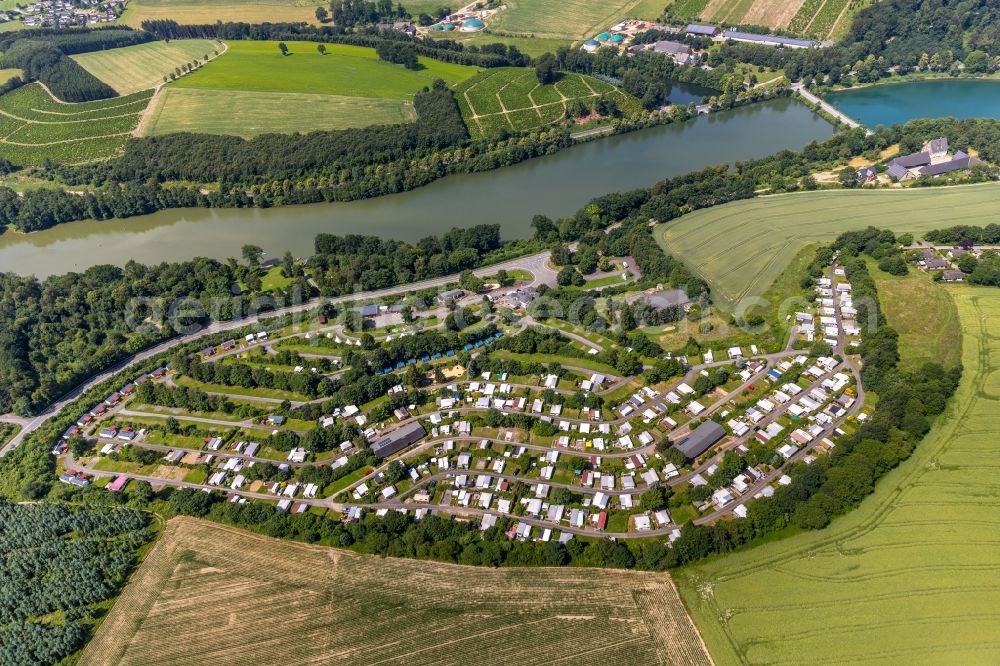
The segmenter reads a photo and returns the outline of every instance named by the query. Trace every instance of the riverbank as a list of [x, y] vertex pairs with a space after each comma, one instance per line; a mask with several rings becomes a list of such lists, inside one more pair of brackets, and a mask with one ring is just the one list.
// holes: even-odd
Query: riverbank
[[531, 217], [540, 213], [555, 218], [571, 214], [595, 195], [645, 186], [707, 166], [763, 157], [783, 149], [799, 149], [811, 141], [825, 139], [834, 133], [833, 127], [795, 98], [781, 98], [691, 119], [582, 142], [552, 154], [493, 171], [450, 175], [409, 192], [356, 201], [269, 208], [174, 209], [126, 219], [70, 222], [27, 235], [0, 235], [0, 270], [43, 277], [103, 264], [123, 266], [130, 260], [151, 264], [203, 256], [218, 259], [239, 256], [242, 244], [257, 243], [271, 256], [280, 256], [287, 250], [300, 257], [312, 254], [316, 233], [363, 233], [415, 242], [427, 236], [477, 224], [500, 224], [504, 239], [523, 238], [532, 234]]

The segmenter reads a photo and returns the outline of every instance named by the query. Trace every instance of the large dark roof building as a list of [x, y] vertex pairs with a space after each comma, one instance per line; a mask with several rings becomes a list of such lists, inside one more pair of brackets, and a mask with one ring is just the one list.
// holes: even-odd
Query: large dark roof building
[[706, 451], [725, 436], [726, 432], [722, 426], [713, 421], [709, 420], [700, 425], [685, 439], [673, 446], [683, 453], [689, 459], [694, 459]]
[[371, 448], [377, 458], [382, 459], [387, 457], [409, 446], [425, 436], [426, 432], [422, 425], [417, 422], [413, 422], [395, 430], [382, 437], [373, 444]]
[[948, 161], [935, 164], [931, 164], [924, 167], [920, 170], [921, 175], [936, 176], [955, 171], [967, 169], [981, 162], [961, 151], [957, 151], [954, 155], [952, 159]]

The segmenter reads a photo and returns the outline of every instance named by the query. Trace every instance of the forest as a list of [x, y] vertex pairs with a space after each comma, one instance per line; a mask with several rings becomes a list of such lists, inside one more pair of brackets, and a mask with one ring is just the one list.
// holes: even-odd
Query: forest
[[150, 539], [147, 514], [131, 509], [71, 508], [65, 505], [50, 503], [19, 505], [0, 499], [0, 652], [0, 663], [15, 666], [29, 666], [55, 664], [68, 657], [88, 640], [95, 622], [104, 612], [103, 602], [115, 596], [137, 563], [137, 550]]

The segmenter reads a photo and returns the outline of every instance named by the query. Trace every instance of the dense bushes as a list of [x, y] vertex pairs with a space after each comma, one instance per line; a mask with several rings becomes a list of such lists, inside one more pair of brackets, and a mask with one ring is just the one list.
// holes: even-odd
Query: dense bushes
[[[115, 595], [137, 562], [136, 550], [148, 540], [146, 515], [130, 509], [100, 510], [68, 507], [55, 504], [16, 505], [0, 499], [0, 655], [0, 664], [56, 664], [83, 646], [89, 636], [92, 620], [101, 615], [101, 604]], [[60, 622], [43, 622], [38, 619], [56, 613], [60, 613]]]

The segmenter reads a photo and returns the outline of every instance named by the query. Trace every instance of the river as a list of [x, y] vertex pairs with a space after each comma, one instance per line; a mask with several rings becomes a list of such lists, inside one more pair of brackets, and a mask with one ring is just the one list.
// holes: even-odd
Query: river
[[970, 118], [977, 117], [1000, 118], [1000, 81], [960, 79], [942, 79], [889, 84], [836, 92], [826, 95], [825, 99], [839, 110], [870, 128], [900, 124], [915, 118], [932, 118], [943, 117]]
[[499, 222], [505, 239], [530, 235], [530, 219], [538, 212], [554, 217], [570, 214], [596, 195], [641, 187], [706, 166], [768, 155], [782, 149], [798, 149], [810, 141], [830, 137], [833, 127], [796, 100], [780, 99], [678, 123], [583, 143], [551, 155], [490, 172], [450, 176], [410, 192], [361, 201], [265, 209], [178, 209], [122, 220], [73, 222], [28, 235], [11, 233], [0, 236], [0, 270], [44, 276], [85, 269], [98, 264], [124, 265], [129, 259], [145, 263], [186, 260], [196, 256], [216, 258], [240, 257], [240, 248], [249, 242], [260, 246], [272, 257], [289, 250], [298, 257], [311, 254], [316, 233], [372, 234], [412, 241], [456, 227]]

